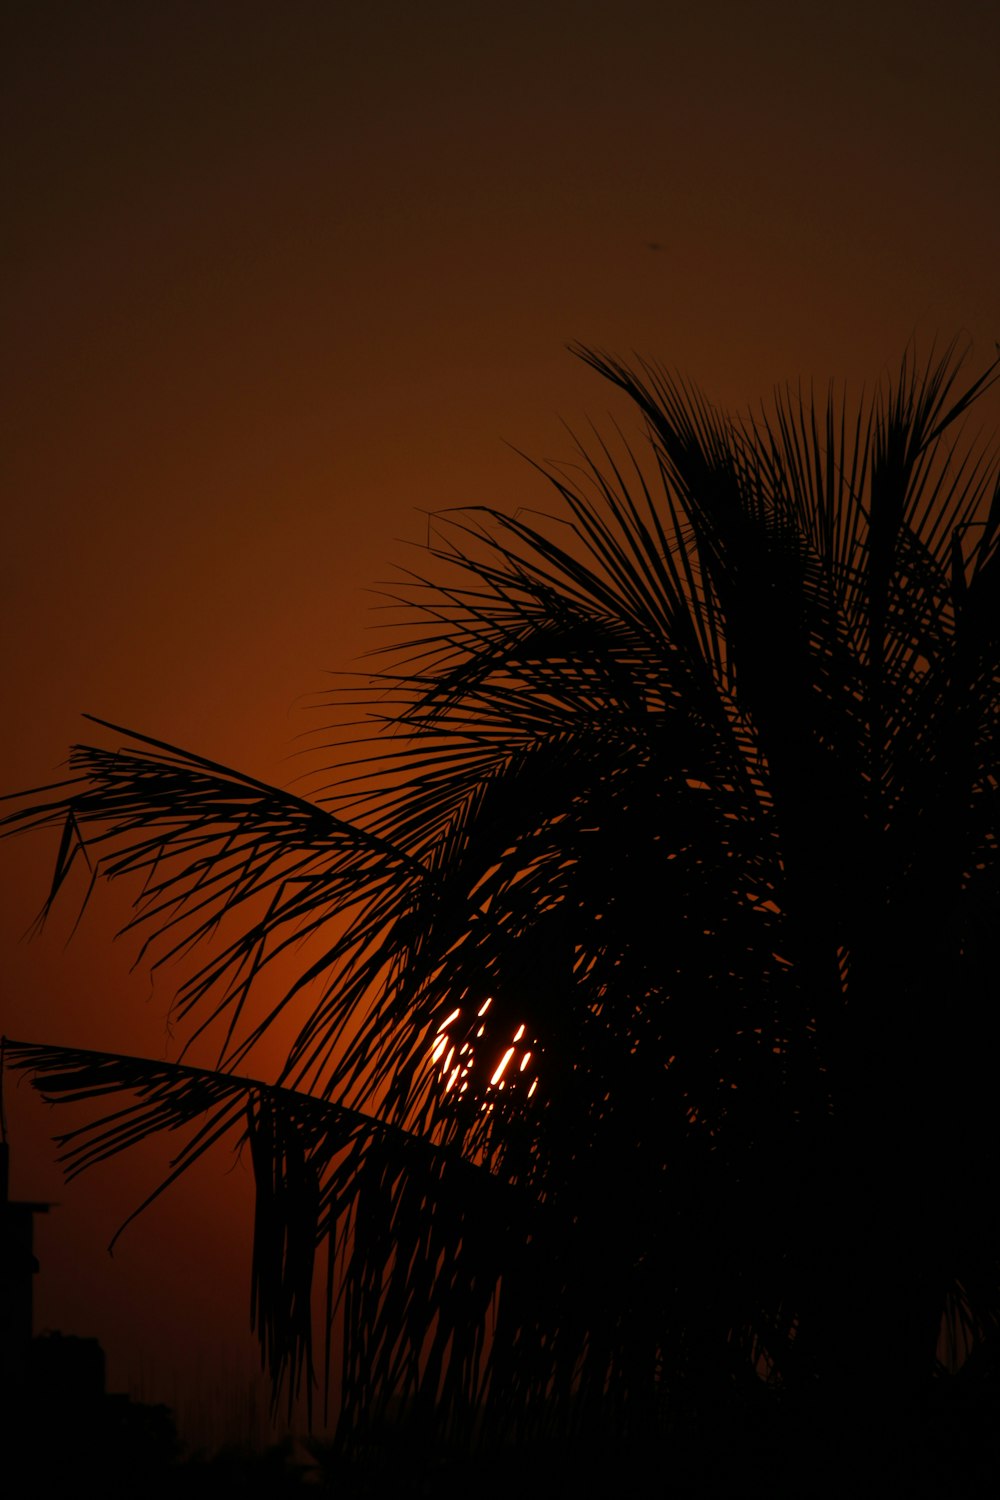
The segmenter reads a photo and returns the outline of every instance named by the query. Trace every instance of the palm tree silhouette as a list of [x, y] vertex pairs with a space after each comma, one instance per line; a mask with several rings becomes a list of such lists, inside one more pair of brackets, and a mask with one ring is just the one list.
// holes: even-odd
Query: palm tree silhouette
[[[841, 1486], [854, 1464], [896, 1466], [939, 1364], [943, 1328], [962, 1349], [988, 1341], [1000, 1317], [1000, 1250], [988, 1188], [997, 1139], [989, 1053], [977, 1042], [991, 997], [997, 885], [995, 721], [1000, 620], [1000, 501], [994, 456], [956, 441], [960, 421], [1000, 369], [966, 381], [953, 348], [923, 371], [907, 356], [897, 378], [857, 405], [779, 392], [771, 410], [736, 422], [658, 367], [576, 351], [634, 402], [646, 423], [646, 459], [602, 446], [573, 473], [548, 473], [563, 505], [560, 518], [470, 510], [435, 518], [426, 578], [411, 576], [398, 595], [411, 611], [410, 643], [371, 678], [361, 769], [324, 800], [306, 801], [161, 742], [128, 732], [124, 748], [76, 747], [71, 781], [34, 793], [7, 826], [63, 829], [50, 904], [79, 854], [100, 874], [142, 876], [134, 923], [161, 943], [161, 961], [229, 926], [176, 999], [181, 1017], [226, 1031], [217, 1069], [8, 1042], [8, 1055], [51, 1099], [112, 1099], [112, 1112], [60, 1139], [72, 1173], [164, 1128], [191, 1127], [174, 1176], [225, 1135], [250, 1143], [257, 1191], [253, 1268], [256, 1326], [275, 1385], [313, 1382], [311, 1290], [317, 1248], [329, 1250], [324, 1326], [342, 1328], [343, 1431], [363, 1434], [395, 1403], [452, 1431], [527, 1439], [545, 1430], [643, 1435], [741, 1411], [824, 1453], [848, 1452], [830, 1483]], [[305, 998], [306, 1015], [273, 1084], [242, 1076], [251, 1049]], [[252, 991], [306, 937], [310, 961], [262, 1018], [250, 1012]]]

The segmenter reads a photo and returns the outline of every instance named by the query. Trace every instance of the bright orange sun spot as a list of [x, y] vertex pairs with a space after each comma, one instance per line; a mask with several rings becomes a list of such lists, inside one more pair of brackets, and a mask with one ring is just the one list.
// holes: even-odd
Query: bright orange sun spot
[[506, 1068], [511, 1058], [514, 1054], [515, 1048], [512, 1046], [505, 1052], [501, 1061], [491, 1079], [491, 1084], [495, 1085], [499, 1083]]
[[[437, 1028], [430, 1051], [430, 1062], [436, 1066], [442, 1090], [460, 1095], [467, 1093], [471, 1081], [475, 1088], [475, 1079], [470, 1077], [476, 1062], [477, 1043], [486, 1036], [486, 1022], [476, 1027], [475, 1038], [470, 1039], [461, 1023], [462, 1009], [458, 1006]], [[539, 1081], [534, 1068], [522, 1079], [533, 1059], [533, 1051], [524, 1045], [527, 1029], [525, 1023], [521, 1023], [506, 1046], [485, 1087], [487, 1092], [506, 1088], [516, 1094], [528, 1083], [527, 1098], [532, 1097]], [[476, 1013], [476, 1020], [484, 1017], [492, 1002], [492, 997], [487, 997]], [[479, 1106], [486, 1113], [494, 1107], [489, 1100], [483, 1100]], [[459, 1035], [454, 1037], [449, 1029], [459, 1023]]]

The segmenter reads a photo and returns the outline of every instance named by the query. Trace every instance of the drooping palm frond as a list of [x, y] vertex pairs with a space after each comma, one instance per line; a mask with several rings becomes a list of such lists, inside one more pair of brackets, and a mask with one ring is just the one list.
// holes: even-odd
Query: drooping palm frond
[[[178, 997], [196, 1025], [226, 1019], [225, 1068], [234, 1067], [293, 999], [310, 1000], [279, 1081], [296, 1091], [257, 1093], [251, 1132], [262, 1226], [303, 1218], [293, 1237], [259, 1227], [263, 1265], [294, 1264], [304, 1288], [317, 1244], [342, 1225], [344, 1400], [348, 1424], [400, 1394], [461, 1424], [481, 1405], [492, 1423], [523, 1433], [533, 1420], [640, 1423], [686, 1368], [765, 1369], [789, 1391], [848, 1390], [873, 1403], [879, 1380], [904, 1388], [933, 1368], [941, 1319], [959, 1319], [967, 1343], [1000, 1322], [1000, 1247], [984, 1199], [984, 1175], [997, 1143], [985, 1061], [967, 1046], [989, 996], [998, 901], [996, 725], [1000, 658], [1000, 498], [995, 457], [958, 449], [953, 430], [999, 369], [964, 384], [952, 350], [924, 374], [905, 360], [897, 384], [856, 409], [779, 394], [771, 412], [734, 422], [658, 369], [583, 355], [633, 401], [648, 423], [650, 462], [604, 448], [575, 475], [551, 474], [563, 520], [473, 510], [438, 518], [427, 573], [399, 586], [412, 636], [371, 679], [372, 736], [325, 804], [306, 802], [139, 735], [123, 751], [77, 750], [78, 779], [11, 816], [8, 828], [63, 826], [54, 892], [78, 847], [90, 851], [99, 873], [143, 877], [136, 919], [169, 956], [228, 922], [227, 936]], [[276, 1372], [305, 1339], [306, 1303], [274, 1274], [259, 1283], [258, 1319]], [[250, 987], [304, 932], [319, 949], [262, 1020], [248, 1021]], [[102, 1151], [166, 1123], [149, 1111], [102, 1138]]]
[[[538, 1207], [456, 1153], [346, 1107], [248, 1077], [149, 1059], [3, 1039], [5, 1062], [29, 1075], [47, 1102], [74, 1105], [115, 1102], [116, 1107], [56, 1137], [69, 1179], [164, 1131], [185, 1136], [165, 1178], [116, 1233], [221, 1141], [250, 1154], [256, 1201], [251, 1269], [251, 1317], [277, 1397], [285, 1380], [290, 1407], [302, 1389], [310, 1399], [316, 1378], [313, 1359], [313, 1283], [317, 1251], [325, 1250], [331, 1260], [323, 1316], [327, 1329], [335, 1322], [335, 1263], [344, 1273], [340, 1294], [350, 1310], [346, 1357], [350, 1409], [376, 1415], [389, 1390], [443, 1405], [469, 1420], [466, 1381], [476, 1389], [490, 1378], [483, 1346], [483, 1322], [503, 1266], [531, 1228]], [[392, 1276], [400, 1259], [426, 1272], [401, 1295], [403, 1280]], [[440, 1390], [441, 1350], [453, 1341], [456, 1369]], [[411, 1351], [426, 1347], [438, 1371], [433, 1377]], [[441, 1261], [440, 1277], [429, 1273]]]

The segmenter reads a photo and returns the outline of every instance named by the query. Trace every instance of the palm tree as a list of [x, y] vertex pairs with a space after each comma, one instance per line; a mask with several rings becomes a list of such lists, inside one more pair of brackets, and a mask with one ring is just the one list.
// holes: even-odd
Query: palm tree
[[[957, 441], [961, 419], [997, 376], [1000, 360], [970, 382], [953, 350], [923, 371], [912, 360], [859, 407], [784, 391], [767, 411], [735, 421], [658, 367], [576, 351], [632, 401], [646, 423], [646, 459], [602, 445], [574, 471], [548, 473], [562, 506], [557, 518], [470, 510], [437, 518], [424, 576], [403, 581], [410, 635], [360, 695], [369, 713], [357, 760], [333, 791], [311, 802], [134, 732], [115, 748], [75, 747], [70, 781], [33, 793], [6, 826], [63, 829], [49, 905], [79, 855], [100, 875], [142, 877], [133, 920], [167, 959], [224, 931], [176, 997], [180, 1017], [223, 1038], [216, 1069], [8, 1042], [8, 1054], [52, 1100], [112, 1099], [112, 1111], [60, 1139], [75, 1173], [158, 1130], [190, 1127], [174, 1176], [223, 1137], [250, 1144], [256, 1183], [253, 1272], [257, 1332], [275, 1384], [312, 1387], [311, 1300], [317, 1249], [328, 1250], [323, 1326], [342, 1342], [343, 1432], [363, 1435], [395, 1402], [455, 1433], [526, 1439], [544, 1430], [639, 1435], [738, 1410], [829, 1448], [841, 1428], [892, 1462], [940, 1364], [942, 1328], [965, 1350], [992, 1338], [1000, 1318], [1000, 1257], [989, 1172], [997, 1142], [989, 1053], [977, 1043], [990, 995], [998, 891], [995, 740], [1000, 604], [1000, 494], [995, 456]], [[273, 1082], [243, 1076], [253, 1047], [300, 1006], [305, 1014]], [[306, 941], [307, 962], [261, 1015], [252, 998]]]

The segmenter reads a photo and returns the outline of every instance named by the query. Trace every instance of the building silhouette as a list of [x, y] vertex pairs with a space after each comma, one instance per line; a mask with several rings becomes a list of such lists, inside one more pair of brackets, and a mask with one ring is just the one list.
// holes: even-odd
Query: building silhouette
[[36, 1496], [63, 1494], [82, 1478], [100, 1480], [105, 1494], [128, 1494], [155, 1474], [164, 1473], [177, 1454], [177, 1441], [172, 1416], [165, 1406], [147, 1406], [106, 1390], [106, 1356], [98, 1339], [55, 1332], [34, 1333], [34, 1279], [40, 1267], [34, 1248], [34, 1219], [54, 1206], [46, 1202], [10, 1198], [10, 1146], [5, 1139], [0, 1142], [0, 1459], [5, 1482], [16, 1472], [25, 1479], [19, 1492]]

